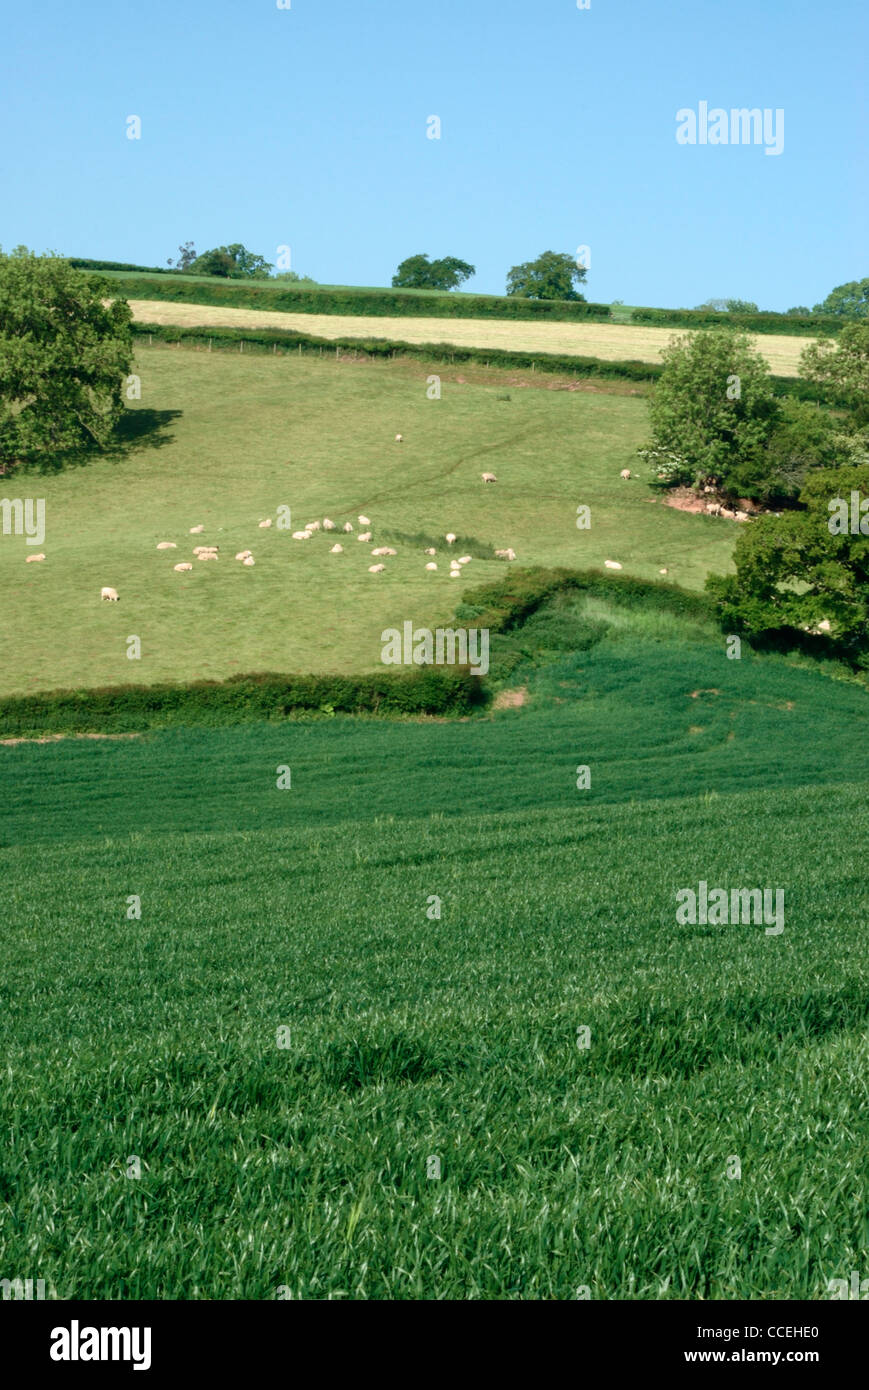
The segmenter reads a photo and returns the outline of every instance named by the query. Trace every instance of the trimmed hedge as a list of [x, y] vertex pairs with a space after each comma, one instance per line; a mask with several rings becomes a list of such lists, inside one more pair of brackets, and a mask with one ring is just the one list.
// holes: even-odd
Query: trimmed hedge
[[568, 301], [534, 301], [519, 297], [420, 293], [409, 291], [322, 287], [289, 284], [271, 285], [266, 282], [231, 280], [215, 284], [212, 278], [196, 284], [195, 280], [175, 278], [169, 272], [165, 281], [138, 279], [133, 273], [105, 283], [120, 287], [126, 297], [227, 307], [316, 314], [466, 318], [548, 319], [558, 321], [610, 318], [610, 305]]
[[234, 676], [225, 681], [201, 681], [183, 684], [128, 685], [80, 690], [59, 690], [0, 699], [0, 737], [27, 737], [52, 733], [123, 733], [190, 725], [214, 727], [264, 720], [280, 720], [302, 711], [365, 713], [384, 715], [467, 715], [488, 699], [481, 680], [464, 668], [427, 667], [405, 672], [387, 671], [351, 676], [258, 674]]
[[[466, 363], [573, 376], [577, 378], [595, 377], [636, 381], [657, 381], [663, 370], [662, 365], [634, 360], [612, 361], [566, 354], [533, 353], [455, 345], [447, 343], [412, 344], [386, 339], [341, 338], [327, 339], [291, 330], [182, 327], [134, 322], [131, 327], [135, 336], [153, 338], [171, 345], [188, 344], [194, 347], [211, 343], [224, 348], [242, 345], [266, 351], [282, 348], [284, 352], [353, 353], [376, 359], [400, 357], [432, 362]], [[798, 378], [772, 377], [775, 395], [790, 396], [830, 406], [848, 407], [849, 402], [832, 391]]]
[[776, 333], [800, 336], [835, 336], [840, 332], [846, 320], [832, 316], [790, 316], [767, 311], [752, 313], [734, 313], [710, 310], [678, 310], [651, 308], [635, 308], [632, 312], [632, 323], [639, 324], [701, 328], [725, 325], [756, 333]]
[[171, 275], [179, 273], [174, 268], [166, 267], [152, 267], [140, 266], [135, 264], [67, 257], [68, 262], [73, 268], [93, 271], [106, 270], [152, 274]]

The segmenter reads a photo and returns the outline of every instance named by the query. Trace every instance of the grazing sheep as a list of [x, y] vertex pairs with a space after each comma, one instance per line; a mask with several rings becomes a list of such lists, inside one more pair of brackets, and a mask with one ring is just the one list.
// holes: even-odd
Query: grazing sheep
[[395, 552], [386, 547], [377, 547], [372, 550], [372, 555], [377, 557], [390, 554], [390, 553], [394, 554]]
[[349, 522], [344, 524], [343, 529], [345, 533], [352, 533], [354, 529], [353, 525]]
[[461, 578], [461, 569], [451, 569], [450, 574], [450, 578]]
[[658, 572], [662, 575], [668, 575], [669, 572], [667, 568], [661, 568]]
[[426, 548], [423, 552], [428, 555], [434, 556], [437, 552], [435, 548]]
[[516, 560], [516, 553], [511, 547], [506, 549], [500, 549], [495, 551], [496, 558], [512, 561]]
[[446, 533], [445, 538], [446, 542], [451, 545], [455, 542], [457, 538], [454, 533]]
[[253, 555], [248, 555], [242, 562], [244, 566], [249, 567], [254, 566], [255, 562]]
[[156, 548], [159, 550], [166, 550], [172, 548], [177, 548], [176, 543], [170, 542], [162, 542], [158, 543]]
[[708, 514], [715, 516], [721, 515], [722, 507], [720, 503], [711, 502], [707, 504], [705, 509]]
[[260, 529], [266, 529], [272, 527], [272, 521], [270, 518], [262, 521], [258, 524]]
[[360, 514], [358, 517], [358, 522], [361, 526], [366, 527], [372, 524], [369, 518]]
[[621, 563], [609, 560], [605, 560], [604, 563], [605, 567], [612, 569], [619, 570], [623, 569]]
[[493, 473], [487, 472], [482, 472], [481, 477], [483, 483], [497, 483], [497, 477]]
[[248, 550], [244, 550], [236, 554], [235, 559], [238, 561], [243, 561], [251, 555], [251, 552]]
[[403, 437], [399, 432], [395, 437], [395, 442], [399, 443], [403, 442]]
[[620, 471], [620, 478], [624, 480], [629, 480], [631, 477], [631, 470], [627, 468]]
[[366, 543], [370, 542], [372, 538], [372, 532], [365, 532], [357, 534], [357, 541], [361, 542]]
[[218, 555], [212, 551], [203, 551], [196, 557], [200, 561], [215, 561], [218, 559]]
[[322, 525], [324, 531], [332, 531], [336, 529], [336, 524], [330, 518], [324, 518]]
[[439, 568], [436, 562], [428, 562], [425, 566], [426, 571], [435, 571]]
[[466, 556], [459, 557], [458, 564], [463, 565], [471, 562], [472, 558], [470, 555], [464, 555]]
[[385, 566], [381, 563], [369, 566], [369, 572], [374, 573], [379, 573], [385, 571]]
[[343, 546], [340, 544], [336, 544], [331, 548], [330, 553], [334, 554], [338, 554], [343, 553]]
[[306, 540], [311, 538], [311, 532], [307, 531], [297, 531], [292, 533], [292, 538], [299, 540]]
[[192, 563], [188, 562], [182, 562], [174, 565], [174, 570], [179, 572], [188, 571], [192, 571], [193, 567]]
[[311, 532], [314, 532], [320, 530], [321, 524], [319, 520], [313, 522], [307, 523], [305, 529]]
[[106, 586], [101, 589], [101, 600], [106, 600], [115, 602], [119, 601], [119, 596], [117, 592], [114, 588]]
[[203, 524], [190, 527], [189, 534], [201, 534], [205, 528]]
[[44, 553], [40, 553], [36, 554], [27, 555], [25, 563], [27, 563], [44, 561], [46, 557]]

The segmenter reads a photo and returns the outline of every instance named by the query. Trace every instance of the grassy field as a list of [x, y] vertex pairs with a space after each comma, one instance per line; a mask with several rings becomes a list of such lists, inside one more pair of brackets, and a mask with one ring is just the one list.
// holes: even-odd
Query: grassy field
[[[523, 633], [525, 705], [469, 721], [400, 725], [340, 718], [220, 731], [178, 731], [127, 741], [0, 748], [5, 793], [0, 811], [2, 1097], [7, 1137], [0, 1147], [0, 1262], [7, 1273], [39, 1278], [61, 1298], [318, 1298], [599, 1299], [824, 1299], [828, 1281], [865, 1268], [869, 1238], [865, 1209], [869, 890], [859, 869], [866, 841], [867, 707], [863, 689], [775, 657], [726, 660], [721, 636], [702, 624], [575, 598], [538, 615]], [[702, 880], [730, 887], [769, 886], [785, 890], [785, 931], [769, 937], [760, 925], [677, 926], [675, 893]], [[591, 789], [576, 790], [576, 765], [591, 767]], [[292, 788], [276, 789], [276, 767], [292, 766]], [[129, 895], [141, 898], [141, 920], [127, 920]]]
[[[513, 546], [521, 562], [585, 567], [616, 559], [628, 573], [652, 580], [666, 566], [674, 583], [700, 589], [708, 571], [729, 569], [734, 525], [665, 508], [640, 479], [619, 479], [647, 432], [646, 400], [619, 387], [571, 391], [532, 386], [533, 374], [444, 371], [442, 400], [428, 400], [425, 363], [369, 364], [143, 347], [137, 357], [143, 397], [131, 405], [128, 424], [138, 431], [126, 453], [61, 473], [19, 474], [3, 494], [46, 498], [45, 544], [29, 548], [21, 536], [0, 537], [0, 580], [7, 600], [0, 611], [0, 692], [222, 676], [249, 671], [352, 671], [376, 669], [380, 662], [380, 632], [408, 618], [432, 628], [449, 619], [464, 588], [505, 572], [491, 549]], [[345, 554], [333, 557], [324, 532], [302, 544], [285, 531], [257, 529], [281, 504], [291, 507], [294, 528], [327, 515], [339, 523], [367, 514], [374, 524], [371, 547], [344, 536]], [[450, 530], [462, 537], [455, 552], [475, 555], [459, 581], [450, 581], [444, 536]], [[368, 574], [372, 546], [391, 542], [398, 553], [381, 575]], [[193, 561], [192, 548], [200, 542], [220, 544], [221, 560], [210, 564]], [[423, 549], [428, 542], [439, 549], [437, 573], [426, 573]], [[576, 530], [577, 505], [591, 506], [592, 529]], [[239, 549], [252, 549], [257, 564], [248, 570], [231, 558]], [[141, 638], [141, 660], [127, 659], [127, 636]], [[100, 602], [103, 585], [118, 589], [120, 603]], [[47, 555], [44, 564], [24, 563], [36, 549]], [[495, 471], [498, 485], [482, 485], [481, 472]], [[194, 562], [192, 573], [174, 573], [178, 561]], [[157, 552], [158, 541], [176, 541], [178, 550]]]
[[[642, 326], [622, 323], [566, 322], [531, 323], [520, 320], [433, 319], [408, 317], [316, 315], [313, 331], [311, 314], [255, 310], [147, 300], [129, 300], [135, 317], [140, 322], [183, 326], [224, 325], [239, 328], [278, 328], [315, 333], [323, 338], [380, 338], [416, 344], [441, 343], [515, 351], [592, 356], [609, 361], [636, 360], [659, 363], [662, 351], [675, 335], [689, 330]], [[800, 355], [813, 339], [780, 334], [754, 334], [753, 341], [776, 375], [798, 377]]]

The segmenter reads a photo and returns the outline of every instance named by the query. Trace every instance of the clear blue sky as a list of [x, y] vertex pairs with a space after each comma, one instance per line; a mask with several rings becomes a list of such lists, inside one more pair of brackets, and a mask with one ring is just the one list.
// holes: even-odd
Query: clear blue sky
[[[866, 59], [867, 0], [601, 0], [581, 11], [574, 0], [292, 0], [291, 10], [278, 10], [276, 0], [85, 0], [11, 4], [5, 0], [0, 59], [0, 244], [160, 266], [189, 238], [199, 250], [238, 240], [273, 262], [279, 244], [291, 246], [293, 269], [331, 283], [388, 284], [398, 262], [409, 254], [457, 255], [478, 267], [466, 288], [502, 294], [507, 268], [547, 250], [590, 246], [589, 299], [690, 307], [711, 296], [737, 296], [776, 309], [818, 302], [835, 284], [869, 275]], [[784, 109], [785, 151], [769, 157], [760, 146], [677, 145], [676, 112], [705, 100], [711, 106]], [[142, 118], [141, 141], [125, 136], [129, 115]], [[440, 141], [425, 138], [430, 115], [443, 121]]]

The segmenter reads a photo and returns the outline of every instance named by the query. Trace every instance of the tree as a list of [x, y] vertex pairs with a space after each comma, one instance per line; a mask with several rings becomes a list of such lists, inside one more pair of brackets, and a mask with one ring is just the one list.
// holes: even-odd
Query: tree
[[650, 407], [652, 442], [640, 453], [651, 463], [658, 479], [665, 484], [686, 483], [697, 486], [709, 482], [739, 496], [756, 475], [765, 447], [777, 423], [778, 407], [772, 393], [769, 367], [748, 336], [733, 329], [718, 327], [672, 338], [662, 355], [663, 370], [655, 388]]
[[816, 383], [833, 388], [852, 410], [857, 427], [869, 423], [869, 322], [850, 322], [844, 326], [835, 340], [825, 339], [813, 343], [803, 351], [800, 361], [801, 374]]
[[811, 317], [813, 311], [806, 306], [795, 306], [787, 309], [785, 316], [794, 317]]
[[273, 266], [260, 256], [249, 251], [241, 243], [234, 243], [227, 246], [222, 246], [202, 253], [189, 266], [191, 273], [232, 278], [267, 279]]
[[177, 261], [173, 262], [172, 258], [167, 259], [167, 263], [171, 268], [174, 264], [175, 269], [183, 272], [188, 270], [192, 266], [196, 259], [196, 254], [194, 245], [192, 241], [188, 241], [178, 247], [179, 255]]
[[305, 285], [315, 285], [317, 282], [312, 278], [308, 276], [303, 276], [291, 270], [276, 273], [271, 279], [275, 281]]
[[869, 319], [869, 276], [859, 281], [848, 282], [833, 289], [824, 301], [814, 307], [814, 312], [818, 314], [828, 314], [851, 319]]
[[[815, 472], [799, 494], [805, 510], [765, 516], [744, 527], [737, 540], [734, 555], [736, 576], [710, 575], [706, 587], [715, 600], [718, 615], [727, 630], [758, 636], [787, 631], [828, 631], [830, 642], [858, 665], [869, 666], [869, 519], [863, 518], [867, 534], [858, 529], [851, 529], [851, 492], [865, 499], [869, 493], [869, 466], [865, 465]], [[850, 524], [835, 532], [830, 529], [844, 508]]]
[[507, 282], [507, 295], [539, 300], [561, 300], [582, 301], [585, 297], [574, 288], [585, 281], [587, 274], [586, 268], [578, 264], [571, 254], [546, 251], [535, 260], [512, 267], [508, 273]]
[[446, 291], [454, 289], [476, 273], [475, 267], [455, 257], [447, 257], [430, 262], [428, 254], [422, 253], [408, 258], [399, 265], [396, 275], [392, 278], [392, 287], [399, 288], [428, 289]]
[[107, 444], [123, 409], [123, 384], [133, 361], [130, 307], [123, 299], [102, 302], [112, 292], [108, 282], [73, 269], [67, 261], [54, 255], [40, 256], [19, 246], [9, 256], [0, 253], [0, 461], [7, 465], [53, 455]]
[[716, 312], [743, 313], [758, 313], [758, 306], [754, 302], [731, 298], [727, 299], [720, 298], [708, 300], [696, 308], [700, 310], [711, 310]]

